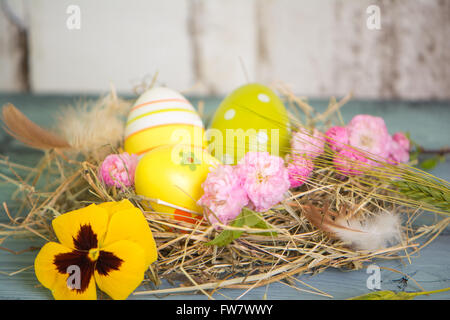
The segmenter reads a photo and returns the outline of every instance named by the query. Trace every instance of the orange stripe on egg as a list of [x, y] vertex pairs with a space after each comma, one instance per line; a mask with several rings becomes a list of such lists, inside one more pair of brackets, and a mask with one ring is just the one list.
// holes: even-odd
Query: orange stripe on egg
[[[181, 145], [176, 145], [182, 147], [187, 147], [196, 148], [200, 149], [204, 151], [208, 151], [209, 150], [205, 147], [200, 148], [198, 145], [193, 144], [189, 145], [185, 144], [179, 144]], [[160, 145], [158, 145], [141, 151], [136, 153], [134, 153], [138, 155], [138, 156], [153, 150], [159, 147], [163, 147]]]
[[166, 102], [184, 102], [190, 104], [189, 100], [177, 98], [172, 98], [170, 99], [165, 99], [155, 100], [143, 103], [133, 107], [131, 110], [132, 111], [133, 111], [144, 106], [157, 103]]
[[194, 124], [178, 123], [169, 123], [171, 124], [167, 124], [159, 125], [142, 129], [131, 134], [124, 138], [127, 140], [132, 137], [138, 134], [146, 131], [163, 127], [174, 126], [182, 126], [193, 127], [201, 129], [205, 129], [201, 126], [193, 125]]
[[[141, 154], [147, 150], [163, 145], [188, 144], [193, 144], [199, 147], [206, 147], [207, 143], [204, 137], [204, 128], [197, 126], [182, 124], [184, 125], [163, 125], [142, 130], [138, 133], [131, 135], [125, 139], [124, 144], [125, 150], [130, 153]], [[175, 129], [183, 129], [187, 131], [187, 135], [180, 140], [174, 141], [172, 135]]]
[[127, 125], [125, 129], [125, 138], [135, 133], [147, 128], [153, 128], [158, 126], [167, 125], [172, 125], [176, 126], [180, 124], [190, 125], [197, 126], [204, 126], [198, 114], [182, 111], [168, 111], [149, 115], [149, 116], [141, 118]]
[[137, 120], [147, 116], [150, 115], [165, 112], [177, 111], [182, 112], [186, 112], [196, 114], [198, 113], [194, 110], [189, 110], [181, 108], [167, 108], [165, 109], [164, 109], [148, 112], [135, 117], [135, 118], [128, 120], [127, 125]]

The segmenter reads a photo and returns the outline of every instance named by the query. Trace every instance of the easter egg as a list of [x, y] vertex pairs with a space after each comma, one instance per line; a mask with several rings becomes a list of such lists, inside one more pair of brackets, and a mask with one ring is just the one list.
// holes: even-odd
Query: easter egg
[[125, 137], [124, 148], [126, 152], [141, 155], [161, 145], [168, 145], [181, 144], [199, 146], [205, 146], [203, 137], [204, 133], [204, 127], [200, 117], [188, 100], [179, 93], [166, 87], [155, 87], [144, 92], [137, 100], [129, 113], [125, 129]]
[[290, 124], [287, 111], [279, 97], [269, 88], [261, 84], [251, 83], [240, 87], [227, 96], [221, 103], [215, 113], [211, 123], [210, 128], [207, 132], [207, 138], [209, 142], [209, 149], [213, 155], [226, 164], [236, 164], [248, 151], [267, 151], [273, 155], [282, 156], [288, 152], [291, 133]]
[[144, 207], [150, 205], [157, 212], [168, 213], [172, 215], [174, 219], [193, 222], [193, 218], [201, 217], [202, 213], [202, 208], [196, 203], [203, 194], [203, 190], [201, 186], [211, 169], [216, 167], [220, 162], [205, 150], [197, 147], [188, 148], [181, 146], [171, 146], [169, 145], [156, 148], [143, 156], [139, 162], [135, 174], [135, 189], [137, 194], [151, 199], [143, 202]]

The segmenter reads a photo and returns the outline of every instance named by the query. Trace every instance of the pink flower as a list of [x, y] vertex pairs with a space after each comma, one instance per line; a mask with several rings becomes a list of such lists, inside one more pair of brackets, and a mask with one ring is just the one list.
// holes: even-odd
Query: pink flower
[[243, 207], [248, 204], [248, 199], [247, 194], [242, 185], [241, 180], [236, 172], [236, 168], [228, 165], [220, 165], [215, 171], [208, 173], [208, 175], [202, 186], [204, 193], [197, 203], [210, 209], [214, 214], [209, 214], [208, 217], [210, 221], [213, 225], [218, 222], [217, 217], [221, 223], [226, 224], [236, 218], [240, 213]]
[[287, 165], [288, 175], [289, 175], [290, 187], [293, 188], [297, 187], [303, 184], [308, 179], [312, 172], [314, 166], [312, 161], [301, 156], [297, 156]]
[[359, 153], [353, 150], [348, 150], [344, 149], [335, 154], [333, 161], [334, 165], [338, 172], [344, 175], [360, 175], [364, 173], [360, 170], [364, 168], [362, 167], [367, 167], [368, 159]]
[[354, 147], [358, 148], [369, 153], [369, 156], [378, 160], [383, 160], [387, 159], [389, 152], [389, 141], [390, 137], [384, 121], [382, 118], [369, 115], [356, 115], [347, 126], [349, 134], [349, 144]]
[[107, 156], [104, 160], [99, 169], [99, 175], [101, 180], [108, 186], [115, 186], [121, 189], [134, 185], [134, 179], [136, 167], [139, 160], [137, 155], [125, 153], [119, 154], [112, 154]]
[[291, 141], [292, 154], [299, 156], [304, 156], [308, 158], [315, 158], [324, 152], [325, 137], [315, 128], [311, 134], [306, 128], [300, 128], [297, 132], [293, 133]]
[[397, 132], [392, 136], [393, 140], [399, 144], [402, 148], [408, 151], [410, 150], [410, 141], [406, 136], [405, 134], [401, 132]]
[[388, 162], [394, 164], [403, 163], [407, 163], [409, 160], [409, 148], [405, 148], [406, 144], [405, 145], [404, 141], [400, 140], [400, 143], [395, 140], [394, 137], [390, 137], [389, 147], [389, 151]]
[[290, 186], [288, 170], [285, 168], [283, 159], [279, 157], [270, 155], [268, 152], [248, 152], [239, 162], [237, 168], [238, 172], [248, 196], [251, 201], [250, 205], [255, 210], [259, 212], [266, 211], [284, 199], [284, 193], [288, 190]]
[[348, 129], [345, 127], [339, 126], [335, 126], [328, 129], [328, 130], [325, 134], [327, 137], [327, 141], [331, 149], [332, 149], [337, 152], [338, 152], [344, 148], [349, 142], [349, 136]]

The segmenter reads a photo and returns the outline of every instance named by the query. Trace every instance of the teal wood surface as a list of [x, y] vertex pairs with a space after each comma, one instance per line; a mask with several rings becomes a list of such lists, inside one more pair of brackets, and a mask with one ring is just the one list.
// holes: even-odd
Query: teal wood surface
[[[409, 131], [415, 141], [428, 148], [439, 148], [449, 145], [450, 129], [450, 102], [409, 102], [387, 101], [380, 102], [370, 101], [351, 101], [341, 110], [345, 121], [350, 120], [353, 115], [364, 113], [381, 116], [385, 119], [390, 133], [398, 131]], [[448, 228], [434, 241], [416, 255], [411, 257], [411, 263], [407, 260], [374, 260], [367, 264], [374, 263], [381, 267], [381, 290], [420, 291], [419, 287], [410, 279], [406, 284], [401, 282], [402, 275], [382, 268], [392, 268], [412, 276], [425, 290], [434, 290], [450, 286], [450, 233]], [[34, 274], [33, 263], [39, 247], [45, 242], [41, 239], [31, 236], [26, 238], [20, 237], [9, 237], [0, 245], [14, 251], [22, 251], [33, 247], [37, 249], [18, 254], [0, 249], [0, 299], [52, 299], [51, 293], [46, 289], [41, 287]], [[349, 271], [330, 268], [319, 274], [305, 274], [297, 277], [302, 281], [321, 290], [336, 299], [344, 299], [369, 292], [366, 283], [368, 276], [365, 269]], [[11, 102], [35, 122], [43, 126], [51, 127], [57, 114], [64, 106], [96, 97], [52, 96], [12, 95], [0, 94], [0, 105]], [[321, 296], [294, 289], [280, 283], [275, 283], [247, 291], [232, 289], [220, 290], [221, 294], [214, 294], [215, 299], [265, 299], [331, 299], [331, 297]], [[8, 136], [0, 129], [0, 154], [17, 163], [28, 165], [34, 165], [42, 155], [42, 152], [30, 149]], [[0, 178], [0, 202], [6, 202], [13, 215], [17, 205], [10, 199], [15, 187]], [[132, 295], [128, 299], [207, 299], [203, 294], [183, 294], [170, 296]], [[205, 103], [206, 119], [210, 118], [220, 102], [220, 98], [201, 98]], [[450, 160], [436, 167], [431, 173], [450, 181]], [[434, 295], [417, 297], [416, 299], [450, 299], [450, 291]], [[310, 103], [320, 111], [324, 109], [328, 102], [323, 100], [311, 100]], [[418, 225], [432, 222], [436, 217], [430, 214], [417, 221]], [[155, 289], [151, 283], [144, 282], [136, 291]], [[7, 216], [0, 207], [0, 223], [7, 222]], [[298, 282], [296, 286], [304, 290], [312, 290]], [[172, 287], [166, 281], [159, 288]], [[191, 98], [194, 105], [201, 99]], [[3, 167], [0, 173], [7, 174]]]

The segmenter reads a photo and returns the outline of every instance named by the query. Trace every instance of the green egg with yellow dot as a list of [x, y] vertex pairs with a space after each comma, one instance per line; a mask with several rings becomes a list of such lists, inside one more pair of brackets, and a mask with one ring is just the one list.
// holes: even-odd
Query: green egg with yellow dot
[[226, 164], [236, 164], [248, 151], [266, 151], [274, 155], [282, 157], [289, 151], [291, 130], [287, 111], [281, 99], [269, 88], [261, 84], [252, 83], [237, 88], [223, 100], [214, 115], [207, 133], [208, 147], [212, 154]]

